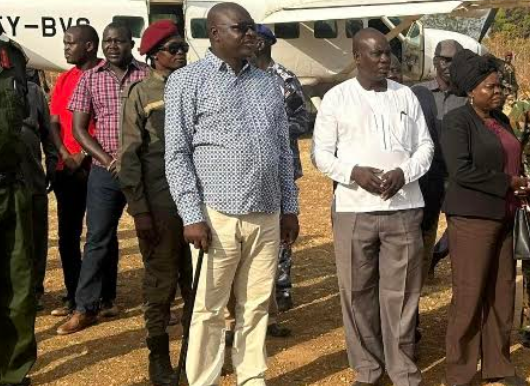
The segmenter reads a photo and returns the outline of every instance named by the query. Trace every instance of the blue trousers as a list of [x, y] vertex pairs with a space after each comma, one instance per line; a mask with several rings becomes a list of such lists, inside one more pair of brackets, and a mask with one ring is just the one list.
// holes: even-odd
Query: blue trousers
[[[110, 298], [102, 300], [114, 300], [116, 296], [116, 289], [119, 249], [117, 235], [118, 224], [126, 202], [118, 181], [104, 168], [94, 165], [91, 169], [88, 180], [87, 193], [87, 208], [86, 212], [87, 230], [86, 241], [78, 286], [76, 293], [76, 309], [81, 312], [96, 312], [99, 307], [99, 303], [102, 293]], [[107, 280], [102, 280], [105, 274]]]

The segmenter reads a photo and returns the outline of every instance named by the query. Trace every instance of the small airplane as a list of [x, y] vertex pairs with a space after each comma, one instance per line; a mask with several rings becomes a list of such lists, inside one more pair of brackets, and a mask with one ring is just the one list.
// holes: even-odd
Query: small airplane
[[[419, 20], [425, 14], [451, 14], [468, 17], [483, 17], [489, 13], [480, 37], [484, 37], [493, 20], [497, 8], [530, 6], [530, 0], [235, 0], [245, 7], [256, 21], [268, 25], [278, 37], [278, 43], [273, 50], [273, 58], [297, 74], [317, 108], [323, 93], [333, 85], [353, 75], [355, 70], [351, 52], [351, 37], [359, 30], [365, 27], [373, 27], [384, 33], [390, 42], [394, 54], [402, 60], [405, 81], [409, 83], [432, 78], [434, 73], [432, 61], [435, 47], [440, 40], [455, 39], [464, 46], [482, 55], [488, 51], [480, 42], [462, 34], [448, 31], [425, 28]], [[161, 19], [172, 19], [182, 26], [190, 47], [189, 60], [193, 61], [203, 57], [209, 46], [206, 27], [206, 16], [209, 9], [220, 1], [206, 0], [93, 0], [89, 3], [81, 0], [2, 0], [0, 7], [0, 22], [9, 37], [18, 42], [25, 49], [31, 67], [44, 70], [61, 71], [69, 68], [63, 56], [63, 32], [72, 25], [91, 24], [100, 34], [110, 21], [118, 21], [129, 25], [138, 44], [143, 31], [150, 22]]]

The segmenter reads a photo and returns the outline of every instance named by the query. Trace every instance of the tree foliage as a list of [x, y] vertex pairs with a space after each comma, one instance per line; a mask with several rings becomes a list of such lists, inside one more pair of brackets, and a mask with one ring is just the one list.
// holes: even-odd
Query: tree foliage
[[492, 28], [492, 32], [501, 32], [508, 35], [513, 38], [530, 38], [530, 14], [527, 8], [514, 8], [512, 9], [501, 9], [498, 13]]

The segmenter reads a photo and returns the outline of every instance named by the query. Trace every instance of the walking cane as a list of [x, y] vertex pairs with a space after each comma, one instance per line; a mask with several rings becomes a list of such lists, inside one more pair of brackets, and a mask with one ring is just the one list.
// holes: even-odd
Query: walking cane
[[191, 295], [189, 300], [191, 303], [189, 307], [187, 307], [187, 314], [183, 315], [185, 326], [184, 324], [184, 328], [181, 348], [180, 353], [178, 366], [176, 370], [176, 375], [177, 385], [175, 386], [180, 386], [181, 382], [181, 376], [186, 362], [188, 347], [190, 326], [197, 292], [198, 284], [204, 256], [204, 252], [201, 247], [199, 254], [193, 281]]

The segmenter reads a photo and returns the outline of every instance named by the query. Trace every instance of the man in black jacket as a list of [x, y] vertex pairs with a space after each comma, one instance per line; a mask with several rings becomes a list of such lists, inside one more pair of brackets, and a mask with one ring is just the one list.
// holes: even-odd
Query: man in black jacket
[[464, 48], [456, 40], [445, 40], [438, 43], [433, 60], [436, 71], [436, 75], [434, 80], [422, 83], [411, 88], [420, 101], [435, 148], [434, 158], [429, 172], [420, 179], [420, 185], [425, 202], [424, 215], [422, 226], [424, 245], [423, 277], [424, 281], [429, 273], [433, 256], [433, 250], [436, 238], [441, 205], [443, 200], [445, 179], [447, 174], [443, 158], [441, 153], [439, 140], [441, 132], [441, 125], [443, 117], [450, 111], [465, 104], [467, 98], [458, 96], [452, 91], [449, 72], [453, 56]]

